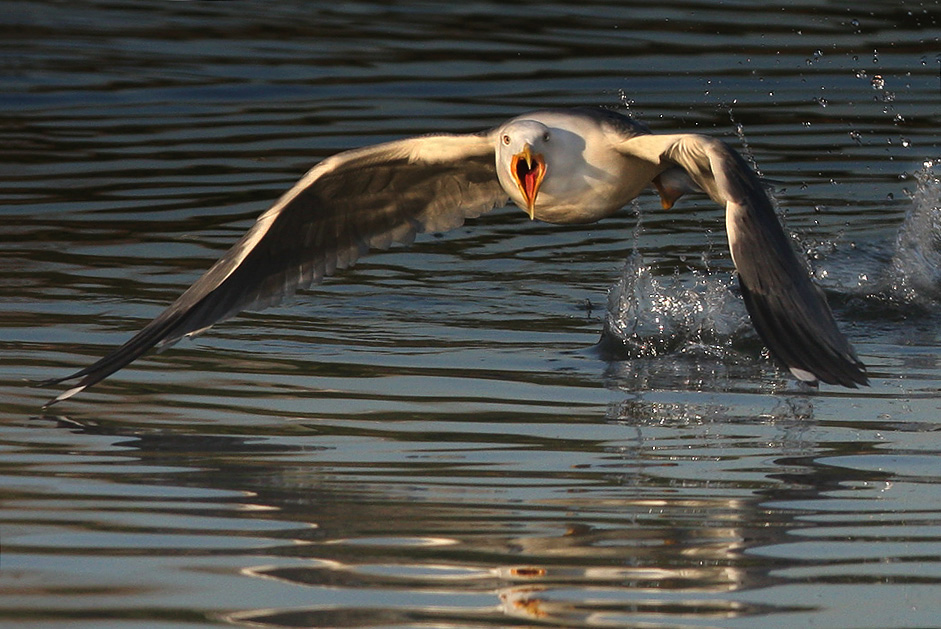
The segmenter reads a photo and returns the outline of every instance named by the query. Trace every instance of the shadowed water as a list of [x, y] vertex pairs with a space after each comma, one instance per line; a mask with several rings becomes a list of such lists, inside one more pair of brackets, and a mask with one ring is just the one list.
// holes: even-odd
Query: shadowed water
[[[0, 624], [19, 627], [606, 627], [927, 627], [941, 618], [941, 460], [939, 336], [939, 8], [931, 3], [807, 3], [768, 5], [679, 2], [626, 8], [619, 3], [155, 3], [3, 3], [0, 13], [0, 352]], [[803, 388], [770, 361], [746, 318], [725, 244], [723, 212], [703, 197], [685, 198], [666, 213], [652, 191], [605, 223], [555, 227], [529, 221], [519, 209], [504, 208], [455, 230], [373, 255], [283, 307], [242, 315], [163, 353], [149, 355], [74, 400], [40, 411], [54, 393], [25, 383], [68, 374], [123, 342], [181, 293], [314, 163], [340, 150], [430, 131], [477, 132], [531, 108], [599, 104], [626, 110], [659, 132], [698, 132], [724, 138], [754, 163], [872, 378], [869, 389]]]

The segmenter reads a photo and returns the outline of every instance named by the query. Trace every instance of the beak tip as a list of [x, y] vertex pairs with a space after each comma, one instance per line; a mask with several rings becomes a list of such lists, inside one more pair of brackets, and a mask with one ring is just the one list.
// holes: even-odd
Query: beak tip
[[[526, 143], [520, 152], [514, 155], [510, 166], [512, 175], [522, 195], [525, 205], [524, 210], [531, 220], [535, 220], [535, 213], [536, 197], [546, 171], [544, 159], [541, 154], [533, 153], [531, 145]], [[517, 168], [525, 163], [525, 172], [521, 174]]]
[[535, 199], [531, 199], [533, 200], [528, 200], [527, 206], [526, 206], [525, 210], [530, 219], [531, 220], [535, 220]]

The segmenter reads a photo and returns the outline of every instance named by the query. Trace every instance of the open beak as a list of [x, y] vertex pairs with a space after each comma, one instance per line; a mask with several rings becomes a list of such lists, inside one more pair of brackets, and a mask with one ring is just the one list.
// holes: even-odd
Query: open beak
[[526, 144], [521, 152], [512, 157], [510, 168], [512, 175], [522, 194], [526, 205], [525, 209], [530, 218], [534, 220], [536, 198], [541, 184], [545, 176], [547, 168], [542, 154], [533, 153], [530, 144]]

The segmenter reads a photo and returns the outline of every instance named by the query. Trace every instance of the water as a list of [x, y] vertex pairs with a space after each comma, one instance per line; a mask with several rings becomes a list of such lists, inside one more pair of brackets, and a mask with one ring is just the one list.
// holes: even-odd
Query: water
[[[616, 3], [192, 3], [4, 3], [0, 16], [0, 212], [0, 349], [0, 623], [18, 627], [429, 627], [452, 626], [927, 627], [941, 619], [941, 441], [938, 345], [939, 88], [938, 5], [806, 2], [779, 6], [685, 2], [626, 8]], [[426, 131], [476, 131], [532, 108], [588, 104], [618, 105], [659, 131], [694, 131], [724, 137], [745, 152], [769, 181], [794, 236], [872, 375], [870, 389], [806, 391], [770, 363], [743, 318], [724, 243], [722, 212], [697, 197], [663, 213], [653, 193], [601, 225], [562, 227], [529, 222], [520, 210], [502, 209], [461, 229], [370, 257], [287, 306], [238, 317], [194, 341], [151, 356], [46, 414], [39, 408], [54, 392], [26, 387], [23, 380], [65, 375], [125, 340], [181, 292], [313, 163], [339, 150]]]

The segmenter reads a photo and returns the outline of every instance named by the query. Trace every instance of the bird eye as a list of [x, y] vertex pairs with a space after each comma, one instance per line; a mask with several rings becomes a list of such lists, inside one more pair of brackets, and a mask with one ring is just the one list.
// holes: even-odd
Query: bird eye
[[502, 136], [502, 141], [504, 145], [509, 145], [511, 141], [510, 137], [507, 133]]
[[550, 134], [549, 132], [545, 132], [543, 136], [543, 140], [544, 142], [548, 142], [550, 139]]

